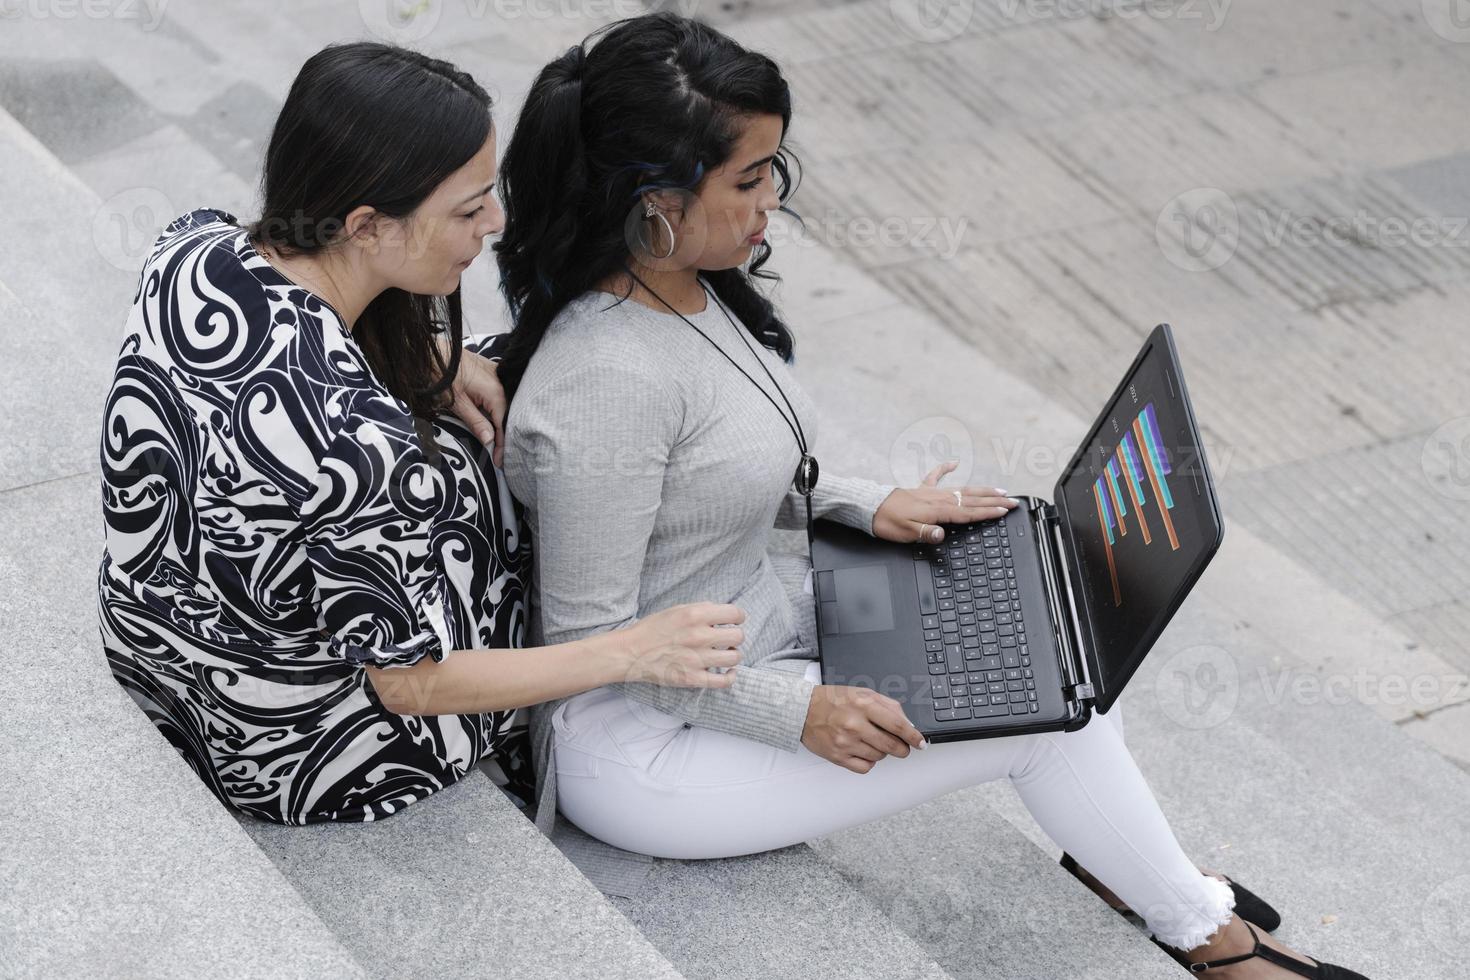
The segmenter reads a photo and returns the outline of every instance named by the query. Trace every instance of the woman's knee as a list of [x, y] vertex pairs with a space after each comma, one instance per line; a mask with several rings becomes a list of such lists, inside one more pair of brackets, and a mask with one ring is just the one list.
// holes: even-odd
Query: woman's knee
[[1069, 731], [1041, 732], [1017, 737], [1028, 741], [1019, 753], [1011, 773], [1013, 781], [1022, 782], [1034, 777], [1038, 769], [1048, 763], [1071, 764], [1069, 759], [1083, 766], [1092, 766], [1123, 744], [1119, 727], [1110, 717], [1093, 712], [1082, 727]]

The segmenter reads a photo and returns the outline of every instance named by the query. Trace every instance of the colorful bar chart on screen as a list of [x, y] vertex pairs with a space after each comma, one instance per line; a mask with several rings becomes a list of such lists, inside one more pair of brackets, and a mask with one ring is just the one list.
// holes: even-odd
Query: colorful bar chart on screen
[[1158, 517], [1167, 536], [1171, 550], [1179, 550], [1180, 543], [1170, 512], [1175, 504], [1168, 480], [1173, 468], [1161, 436], [1153, 403], [1149, 401], [1135, 418], [1093, 486], [1093, 495], [1104, 542], [1115, 606], [1122, 606], [1123, 600], [1114, 548], [1129, 534], [1129, 517], [1136, 518], [1143, 548], [1153, 545], [1153, 535], [1147, 514], [1150, 498], [1157, 507]]

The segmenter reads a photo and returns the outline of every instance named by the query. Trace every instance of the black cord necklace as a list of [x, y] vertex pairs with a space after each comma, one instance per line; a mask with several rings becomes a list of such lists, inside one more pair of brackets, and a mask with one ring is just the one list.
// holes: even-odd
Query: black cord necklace
[[698, 280], [706, 293], [707, 301], [717, 305], [778, 392], [791, 414], [790, 419], [767, 391], [717, 343], [695, 324], [673, 307], [630, 269], [626, 269], [629, 275], [649, 293], [703, 337], [762, 393], [786, 422], [797, 442], [801, 455], [793, 482], [794, 487], [806, 500], [808, 540], [813, 536], [813, 523], [812, 496], [819, 477], [819, 467], [815, 458], [809, 451], [804, 432], [796, 413], [784, 391], [744, 335], [745, 331], [741, 329], [724, 305], [702, 279]]

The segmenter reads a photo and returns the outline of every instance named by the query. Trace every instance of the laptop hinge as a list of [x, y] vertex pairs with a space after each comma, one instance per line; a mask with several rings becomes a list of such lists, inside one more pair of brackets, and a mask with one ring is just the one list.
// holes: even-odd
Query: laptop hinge
[[1062, 654], [1063, 689], [1069, 699], [1079, 702], [1095, 702], [1095, 692], [1089, 677], [1079, 635], [1079, 630], [1071, 600], [1069, 579], [1066, 572], [1061, 540], [1061, 522], [1056, 505], [1038, 500], [1039, 506], [1036, 511], [1038, 527], [1046, 532], [1043, 538], [1047, 545], [1041, 552], [1050, 600], [1054, 613], [1055, 631]]

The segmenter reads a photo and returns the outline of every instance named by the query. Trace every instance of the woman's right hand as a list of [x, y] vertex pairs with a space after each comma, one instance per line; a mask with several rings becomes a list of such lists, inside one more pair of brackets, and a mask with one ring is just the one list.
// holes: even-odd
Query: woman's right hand
[[[744, 611], [733, 605], [702, 602], [677, 605], [645, 617], [626, 629], [625, 647], [627, 658], [623, 680], [686, 688], [729, 688], [735, 681], [735, 666], [740, 660], [739, 645], [744, 641], [744, 631], [737, 625], [746, 619]], [[722, 673], [710, 672], [711, 667], [730, 668]]]
[[854, 686], [818, 684], [813, 690], [801, 742], [813, 753], [858, 774], [866, 774], [886, 756], [908, 757], [911, 748], [922, 748], [929, 743], [908, 719], [901, 704], [893, 698], [870, 689]]

